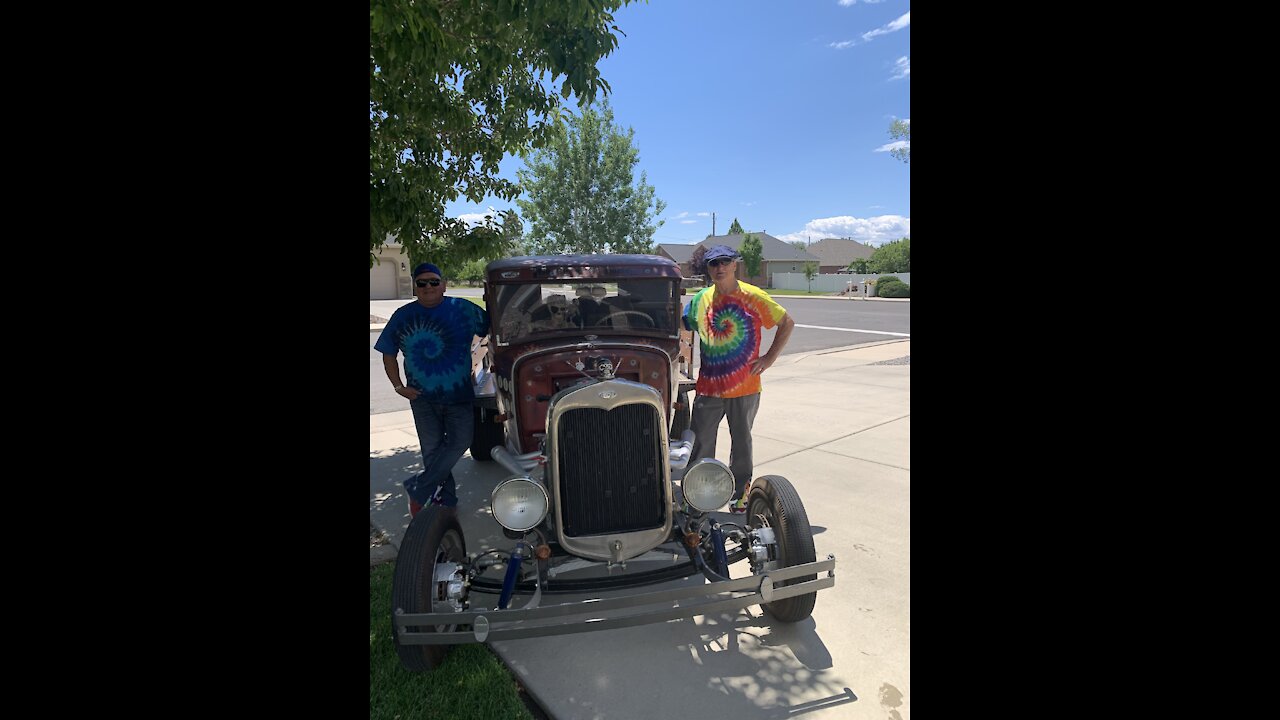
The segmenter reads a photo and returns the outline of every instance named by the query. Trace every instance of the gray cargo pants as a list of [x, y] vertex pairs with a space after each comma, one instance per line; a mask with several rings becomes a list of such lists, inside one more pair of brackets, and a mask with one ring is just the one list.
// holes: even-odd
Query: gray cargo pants
[[705, 457], [715, 457], [718, 427], [722, 419], [727, 415], [731, 439], [731, 452], [729, 465], [735, 480], [735, 498], [741, 495], [752, 479], [753, 463], [751, 430], [759, 407], [760, 393], [728, 399], [698, 394], [693, 405], [691, 420], [691, 428], [696, 435], [689, 463]]

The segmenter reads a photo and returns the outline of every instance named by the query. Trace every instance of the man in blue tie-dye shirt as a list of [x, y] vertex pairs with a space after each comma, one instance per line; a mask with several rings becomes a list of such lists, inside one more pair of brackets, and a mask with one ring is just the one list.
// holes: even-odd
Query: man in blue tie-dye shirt
[[[489, 317], [486, 311], [468, 300], [445, 296], [446, 285], [439, 268], [431, 263], [422, 263], [413, 270], [415, 301], [397, 308], [373, 347], [383, 354], [385, 372], [398, 394], [410, 401], [423, 459], [424, 471], [403, 483], [409, 496], [410, 512], [414, 516], [428, 501], [456, 507], [457, 497], [452, 468], [470, 446], [473, 438], [473, 390], [471, 378], [471, 350], [474, 337], [488, 334]], [[397, 355], [403, 352], [407, 383], [401, 382]]]

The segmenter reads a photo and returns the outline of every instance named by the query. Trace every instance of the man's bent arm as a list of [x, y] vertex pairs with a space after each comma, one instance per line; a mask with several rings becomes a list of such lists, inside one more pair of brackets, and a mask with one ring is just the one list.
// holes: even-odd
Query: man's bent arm
[[384, 353], [383, 358], [384, 370], [388, 378], [396, 390], [404, 386], [400, 379], [400, 372], [397, 355], [389, 355]]

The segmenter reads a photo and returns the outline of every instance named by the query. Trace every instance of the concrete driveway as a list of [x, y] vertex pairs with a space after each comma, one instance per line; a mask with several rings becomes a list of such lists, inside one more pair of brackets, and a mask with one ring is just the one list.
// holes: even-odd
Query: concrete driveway
[[[910, 369], [909, 339], [781, 357], [763, 378], [764, 388], [754, 431], [757, 476], [775, 474], [787, 477], [798, 489], [814, 531], [817, 556], [836, 555], [836, 586], [819, 592], [812, 619], [790, 625], [775, 623], [756, 606], [739, 612], [616, 630], [490, 643], [547, 712], [557, 718], [782, 718], [814, 711], [814, 717], [904, 720], [910, 716]], [[371, 415], [371, 518], [397, 546], [410, 517], [400, 480], [422, 469], [411, 414], [407, 411]], [[507, 473], [493, 463], [476, 463], [467, 455], [455, 469], [468, 552], [509, 545], [487, 510], [489, 492]], [[721, 460], [727, 460], [731, 441], [724, 423], [718, 438]], [[544, 596], [543, 605], [575, 600], [575, 595]]]

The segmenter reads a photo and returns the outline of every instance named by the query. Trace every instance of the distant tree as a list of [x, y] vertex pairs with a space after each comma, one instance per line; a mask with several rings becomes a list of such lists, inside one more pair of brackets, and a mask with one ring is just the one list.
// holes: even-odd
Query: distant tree
[[813, 262], [806, 262], [803, 269], [804, 275], [808, 283], [808, 291], [812, 293], [812, 279], [818, 275], [818, 265]]
[[707, 250], [706, 246], [698, 245], [692, 253], [690, 264], [690, 270], [692, 274], [707, 277], [707, 270], [705, 256]]
[[763, 251], [761, 241], [753, 234], [746, 234], [740, 248], [739, 253], [746, 268], [748, 277], [755, 277], [760, 273], [762, 261], [762, 255]]
[[802, 251], [806, 251], [808, 246], [804, 241], [791, 241], [790, 244], [798, 249]]
[[474, 259], [463, 264], [457, 273], [456, 277], [461, 280], [471, 283], [479, 282], [484, 279], [484, 271], [488, 261], [484, 259]]
[[875, 249], [870, 259], [870, 266], [875, 273], [887, 273], [910, 272], [910, 242], [909, 237], [904, 237]]
[[632, 145], [634, 130], [624, 131], [614, 125], [612, 109], [605, 100], [598, 109], [587, 106], [579, 116], [570, 115], [552, 128], [549, 146], [533, 153], [517, 174], [529, 198], [516, 201], [530, 225], [526, 243], [539, 254], [580, 253], [648, 253], [653, 246], [652, 235], [665, 222], [657, 219], [667, 204], [654, 196], [654, 188], [647, 184], [646, 174], [641, 172], [639, 182], [634, 184], [633, 169], [639, 161], [639, 151]]
[[851, 272], [859, 274], [867, 274], [869, 271], [869, 259], [855, 259], [845, 268]]
[[909, 164], [910, 158], [910, 126], [909, 121], [894, 120], [888, 132], [893, 140], [905, 140], [908, 144], [902, 148], [896, 148], [889, 151], [892, 156], [904, 162]]
[[735, 217], [728, 232], [730, 234], [742, 234], [745, 232], [742, 227], [739, 223], [737, 218]]
[[491, 254], [512, 230], [502, 227], [517, 221], [511, 209], [477, 227], [445, 215], [445, 205], [462, 195], [476, 204], [489, 194], [510, 201], [520, 193], [516, 184], [499, 176], [499, 164], [505, 155], [543, 146], [549, 138], [549, 122], [560, 113], [562, 101], [574, 93], [582, 106], [611, 91], [595, 65], [618, 46], [613, 11], [634, 0], [563, 0], [559, 2], [533, 2], [529, 0], [370, 0], [370, 166], [370, 267], [379, 248], [392, 236], [415, 256], [456, 264]]

